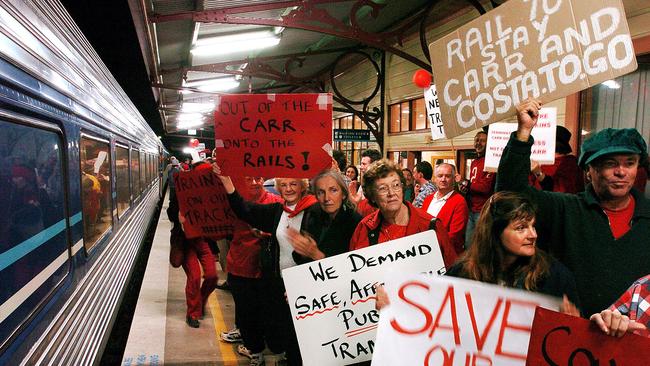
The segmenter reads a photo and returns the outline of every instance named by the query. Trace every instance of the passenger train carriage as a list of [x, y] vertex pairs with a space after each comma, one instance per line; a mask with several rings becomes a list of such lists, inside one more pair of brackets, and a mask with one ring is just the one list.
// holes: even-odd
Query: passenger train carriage
[[0, 2], [0, 364], [88, 364], [97, 363], [108, 338], [146, 230], [159, 201], [162, 182], [159, 178], [165, 151], [158, 139], [77, 28], [61, 5], [43, 0]]

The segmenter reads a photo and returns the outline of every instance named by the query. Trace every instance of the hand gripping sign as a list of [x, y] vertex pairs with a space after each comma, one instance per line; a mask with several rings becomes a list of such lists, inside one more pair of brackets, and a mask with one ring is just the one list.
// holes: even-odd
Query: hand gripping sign
[[375, 284], [382, 279], [384, 273], [389, 270], [410, 273], [424, 272], [437, 274], [444, 273], [444, 264], [434, 230], [413, 235], [302, 265], [285, 269], [282, 274], [304, 365], [334, 366], [350, 364], [370, 360], [373, 354], [375, 334], [379, 316], [375, 308]]
[[620, 365], [647, 365], [650, 360], [650, 338], [628, 333], [621, 338], [605, 335], [596, 325], [587, 320], [539, 308], [536, 310], [528, 352], [527, 366], [545, 365], [597, 365], [601, 366]]
[[415, 365], [431, 365], [458, 366], [475, 365], [524, 366], [535, 309], [539, 306], [554, 309], [559, 309], [559, 300], [543, 295], [479, 282], [445, 276], [406, 275], [402, 274], [386, 281], [385, 287], [391, 303], [381, 311], [372, 366]]
[[545, 103], [590, 87], [601, 82], [632, 72], [638, 67], [623, 6], [620, 0], [511, 0], [430, 44], [429, 48], [432, 59], [434, 81], [439, 90], [440, 104], [447, 137], [451, 138], [493, 122], [515, 115], [515, 107], [528, 97], [538, 98]]
[[233, 94], [219, 96], [214, 114], [216, 157], [224, 175], [303, 178], [312, 176], [331, 166], [331, 161], [332, 125], [332, 94]]

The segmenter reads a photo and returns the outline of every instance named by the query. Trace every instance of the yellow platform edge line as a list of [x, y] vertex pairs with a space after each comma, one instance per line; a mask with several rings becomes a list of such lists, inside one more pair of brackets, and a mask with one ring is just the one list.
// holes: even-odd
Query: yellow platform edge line
[[227, 331], [227, 327], [224, 321], [221, 306], [216, 296], [215, 292], [212, 292], [208, 299], [208, 302], [212, 316], [213, 315], [215, 335], [224, 366], [239, 366], [238, 357], [235, 353], [231, 344], [221, 341], [220, 336], [220, 329]]

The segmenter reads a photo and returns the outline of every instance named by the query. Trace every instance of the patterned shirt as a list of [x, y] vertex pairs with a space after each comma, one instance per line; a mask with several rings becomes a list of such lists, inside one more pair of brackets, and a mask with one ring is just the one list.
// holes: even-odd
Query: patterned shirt
[[[610, 306], [610, 310], [618, 310], [621, 314], [626, 315], [632, 320], [645, 325], [650, 330], [650, 274], [635, 281], [630, 287], [615, 303]], [[650, 332], [646, 330], [644, 331], [636, 331], [633, 333], [650, 337]]]
[[432, 194], [434, 194], [437, 190], [436, 186], [434, 185], [429, 181], [428, 180], [425, 184], [420, 187], [419, 192], [414, 201], [413, 202], [413, 206], [418, 207], [416, 208], [421, 208], [425, 198]]

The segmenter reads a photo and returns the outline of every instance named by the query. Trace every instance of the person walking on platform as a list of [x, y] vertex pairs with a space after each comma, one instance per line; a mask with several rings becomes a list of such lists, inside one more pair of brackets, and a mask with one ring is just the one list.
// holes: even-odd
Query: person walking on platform
[[[234, 234], [226, 257], [227, 263], [228, 279], [235, 306], [235, 323], [237, 328], [220, 334], [221, 339], [227, 342], [244, 342], [237, 349], [238, 353], [251, 358], [253, 354], [260, 354], [265, 350], [264, 307], [266, 306], [265, 299], [260, 295], [263, 291], [262, 271], [260, 265], [260, 251], [265, 239], [263, 234], [245, 222], [237, 219], [234, 224]], [[245, 177], [244, 181], [247, 200], [258, 204], [283, 203], [282, 198], [265, 190], [263, 186], [264, 178], [260, 177]]]
[[[187, 277], [185, 291], [186, 296], [187, 310], [186, 321], [189, 326], [197, 329], [200, 325], [199, 319], [204, 316], [206, 304], [209, 296], [215, 288], [218, 278], [216, 269], [214, 256], [206, 240], [202, 237], [191, 239], [185, 238], [183, 233], [182, 265]], [[202, 161], [194, 165], [193, 169], [200, 170], [211, 169], [210, 165]], [[185, 219], [182, 215], [178, 214], [178, 218], [181, 225], [183, 224]], [[203, 282], [200, 281], [203, 274]]]
[[361, 218], [349, 200], [349, 194], [347, 186], [338, 172], [331, 170], [326, 170], [314, 177], [311, 186], [319, 203], [320, 210], [315, 210], [314, 214], [310, 215], [305, 227], [300, 231], [289, 229], [289, 238], [294, 248], [293, 257], [296, 263], [301, 264], [340, 254], [349, 251], [348, 243]]
[[636, 129], [604, 129], [583, 142], [578, 165], [587, 172], [589, 183], [584, 192], [573, 194], [539, 191], [529, 186], [528, 182], [531, 148], [534, 142], [531, 132], [537, 121], [541, 104], [538, 100], [529, 98], [517, 106], [518, 129], [512, 133], [501, 159], [498, 172], [496, 189], [522, 192], [528, 195], [538, 205], [539, 232], [547, 237], [539, 242], [548, 247], [551, 254], [555, 256], [574, 273], [580, 298], [583, 304], [584, 314], [594, 314], [606, 308], [637, 279], [647, 274], [650, 266], [650, 201], [633, 187], [639, 165], [644, 163], [648, 156], [647, 144]]
[[405, 179], [401, 170], [393, 162], [383, 159], [371, 164], [364, 177], [363, 186], [364, 193], [371, 205], [378, 208], [374, 213], [364, 217], [358, 225], [350, 241], [350, 250], [354, 250], [385, 242], [432, 229], [435, 231], [446, 268], [450, 267], [456, 259], [457, 255], [449, 240], [447, 232], [440, 220], [436, 220], [430, 215], [420, 209], [415, 207], [409, 202], [404, 202], [403, 191]]
[[[278, 353], [285, 350], [288, 366], [302, 365], [301, 357], [296, 334], [291, 317], [290, 309], [285, 297], [285, 290], [281, 275], [281, 270], [297, 265], [292, 255], [293, 249], [290, 241], [288, 232], [290, 228], [299, 231], [304, 227], [315, 210], [319, 209], [316, 198], [308, 193], [307, 180], [291, 178], [276, 178], [275, 184], [284, 202], [261, 205], [244, 201], [242, 197], [237, 193], [230, 177], [220, 176], [227, 192], [229, 202], [233, 211], [238, 217], [261, 231], [271, 233], [267, 244], [261, 250], [262, 276], [264, 283], [264, 291], [261, 295], [266, 305], [265, 318], [268, 322], [266, 328], [268, 333], [267, 344], [272, 351]], [[253, 354], [251, 362], [256, 361], [258, 366], [263, 364], [261, 353]], [[220, 174], [219, 167], [214, 164], [215, 172]]]

